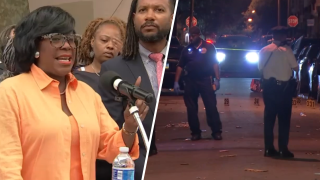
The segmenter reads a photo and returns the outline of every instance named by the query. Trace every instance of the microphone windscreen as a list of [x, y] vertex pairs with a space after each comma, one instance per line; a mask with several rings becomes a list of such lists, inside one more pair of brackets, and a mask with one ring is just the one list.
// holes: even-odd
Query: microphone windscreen
[[113, 85], [114, 81], [117, 79], [121, 79], [121, 78], [116, 72], [112, 71], [107, 71], [101, 75], [100, 78], [100, 82], [102, 86], [103, 87], [107, 89], [108, 90], [114, 90], [112, 91], [116, 90]]

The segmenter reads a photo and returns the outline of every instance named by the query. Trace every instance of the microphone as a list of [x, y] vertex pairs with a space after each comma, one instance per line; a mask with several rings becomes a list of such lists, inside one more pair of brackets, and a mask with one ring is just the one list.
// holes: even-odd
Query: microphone
[[153, 94], [143, 90], [142, 89], [131, 84], [126, 81], [122, 80], [120, 76], [116, 73], [112, 71], [108, 71], [104, 73], [103, 73], [100, 78], [100, 82], [102, 85], [104, 87], [109, 90], [115, 90], [122, 95], [123, 95], [129, 98], [133, 98], [142, 100], [148, 103], [151, 103], [153, 100]]
[[107, 71], [100, 76], [100, 82], [102, 86], [108, 90], [114, 91], [115, 90], [122, 95], [123, 95], [127, 97], [132, 101], [129, 101], [129, 111], [136, 121], [138, 125], [146, 150], [150, 149], [149, 148], [148, 143], [149, 145], [149, 141], [147, 136], [139, 114], [139, 110], [134, 104], [136, 99], [144, 100], [144, 101], [148, 103], [152, 102], [153, 98], [153, 94], [145, 91], [127, 82], [122, 80], [120, 76], [116, 73], [112, 71]]

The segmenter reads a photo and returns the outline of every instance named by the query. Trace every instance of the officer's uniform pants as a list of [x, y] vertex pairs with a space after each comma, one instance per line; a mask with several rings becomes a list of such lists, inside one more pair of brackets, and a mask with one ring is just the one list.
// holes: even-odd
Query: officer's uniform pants
[[202, 134], [201, 133], [200, 125], [198, 117], [198, 100], [199, 94], [201, 95], [205, 108], [207, 118], [207, 122], [212, 131], [213, 134], [217, 133], [221, 133], [222, 126], [219, 115], [216, 105], [217, 105], [216, 95], [212, 87], [212, 81], [210, 77], [199, 79], [196, 80], [188, 78], [185, 79], [185, 83], [184, 100], [186, 107], [187, 107], [188, 121], [192, 135]]
[[155, 140], [156, 136], [155, 138], [155, 131], [154, 129], [153, 134], [151, 139], [150, 150], [157, 150]]
[[264, 115], [264, 133], [265, 149], [270, 149], [274, 148], [273, 141], [274, 138], [273, 131], [277, 115], [278, 116], [279, 136], [278, 141], [279, 149], [280, 151], [287, 150], [289, 139], [290, 123], [291, 119], [292, 105], [292, 94], [290, 88], [291, 88], [288, 82], [284, 82], [280, 83], [275, 80], [264, 80], [263, 87], [263, 97], [265, 106]]

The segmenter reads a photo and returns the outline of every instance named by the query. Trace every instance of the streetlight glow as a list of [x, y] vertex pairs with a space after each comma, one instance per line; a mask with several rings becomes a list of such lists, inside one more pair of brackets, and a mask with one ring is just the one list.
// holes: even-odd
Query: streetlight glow
[[253, 21], [251, 17], [250, 19], [249, 17], [248, 22], [252, 22]]
[[255, 13], [255, 10], [252, 10], [252, 13]]

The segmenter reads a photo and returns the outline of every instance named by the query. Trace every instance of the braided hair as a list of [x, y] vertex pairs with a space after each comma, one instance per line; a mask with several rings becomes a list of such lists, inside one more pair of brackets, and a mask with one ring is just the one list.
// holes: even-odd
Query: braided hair
[[16, 26], [17, 25], [9, 25], [11, 26], [7, 26], [4, 30], [0, 32], [0, 60], [1, 58], [1, 57], [8, 41], [10, 39], [10, 35], [13, 29], [14, 30]]
[[2, 63], [4, 63], [6, 67], [6, 69], [0, 76], [0, 82], [1, 82], [6, 79], [10, 77], [12, 77], [17, 74], [14, 74], [15, 70], [15, 66], [16, 64], [14, 60], [15, 50], [13, 46], [13, 38], [10, 38], [7, 43], [7, 44], [4, 49], [2, 55]]
[[90, 52], [92, 51], [91, 42], [91, 41], [94, 36], [96, 32], [99, 28], [100, 27], [105, 24], [113, 24], [117, 26], [120, 30], [121, 36], [121, 41], [124, 41], [126, 32], [126, 23], [118, 18], [114, 17], [111, 17], [106, 19], [102, 18], [98, 18], [90, 22], [90, 23], [87, 27], [82, 37], [82, 40], [80, 45], [79, 56], [79, 64], [82, 65], [88, 65], [92, 63], [93, 61], [93, 57], [90, 57]]

